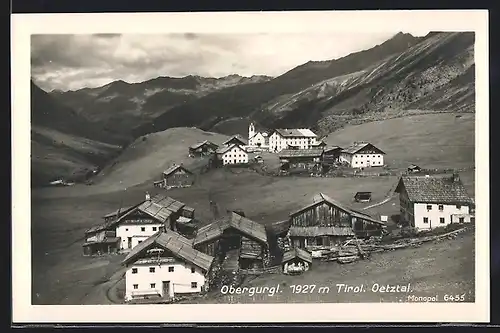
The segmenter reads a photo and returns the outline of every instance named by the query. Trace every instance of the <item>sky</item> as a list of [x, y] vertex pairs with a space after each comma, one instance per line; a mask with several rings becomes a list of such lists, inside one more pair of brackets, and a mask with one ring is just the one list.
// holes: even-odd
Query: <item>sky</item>
[[[112, 34], [60, 35], [32, 35], [31, 44], [31, 74], [35, 83], [46, 91], [59, 90], [76, 90], [87, 87], [98, 87], [117, 80], [122, 80], [130, 83], [141, 82], [161, 76], [180, 77], [191, 75], [207, 77], [219, 77], [235, 74], [246, 76], [259, 75], [278, 76], [301, 64], [311, 61], [331, 60], [378, 45], [397, 33], [348, 33], [242, 34], [195, 34], [191, 33], [152, 35]], [[415, 36], [422, 36], [426, 33], [411, 33]]]

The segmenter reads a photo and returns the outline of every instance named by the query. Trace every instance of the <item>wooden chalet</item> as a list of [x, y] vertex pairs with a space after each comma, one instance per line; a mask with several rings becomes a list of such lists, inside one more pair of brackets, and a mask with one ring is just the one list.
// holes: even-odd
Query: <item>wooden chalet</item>
[[230, 255], [235, 263], [231, 266], [234, 268], [257, 268], [265, 266], [265, 261], [269, 255], [267, 235], [266, 230], [264, 226], [238, 214], [233, 212], [214, 222], [199, 229], [196, 234], [193, 244], [196, 249], [213, 256], [218, 255], [224, 256]]
[[189, 147], [189, 156], [192, 157], [199, 157], [208, 156], [214, 153], [219, 147], [218, 145], [214, 143], [207, 140]]
[[135, 206], [125, 207], [103, 216], [104, 223], [98, 225], [90, 228], [85, 231], [85, 242], [83, 245], [83, 254], [87, 256], [90, 255], [98, 255], [116, 253], [120, 250], [120, 237], [117, 237], [114, 222], [120, 217], [141, 204]]
[[383, 222], [376, 220], [368, 215], [354, 210], [321, 193], [314, 198], [312, 203], [290, 214], [291, 225], [288, 234], [293, 246], [303, 248], [326, 247], [340, 243], [353, 236], [360, 237], [366, 237], [380, 235], [384, 227]]
[[299, 168], [308, 170], [320, 164], [322, 159], [323, 153], [323, 149], [286, 149], [281, 151], [278, 155], [282, 169]]
[[284, 274], [299, 274], [303, 272], [308, 271], [312, 265], [313, 260], [312, 258], [312, 254], [305, 250], [296, 247], [288, 251], [283, 254], [281, 265], [282, 265], [282, 269]]
[[329, 165], [331, 165], [339, 161], [340, 155], [342, 151], [342, 148], [337, 146], [331, 146], [329, 147], [325, 147], [323, 150], [323, 163]]
[[370, 202], [372, 197], [372, 192], [368, 192], [364, 191], [366, 192], [357, 192], [354, 197], [354, 200], [357, 202]]
[[244, 147], [248, 145], [248, 141], [239, 135], [235, 135], [233, 136], [224, 142], [223, 141], [223, 145], [228, 147], [234, 145], [242, 146]]
[[168, 189], [173, 188], [182, 188], [189, 187], [193, 185], [195, 180], [195, 176], [193, 172], [190, 171], [181, 165], [173, 165], [162, 173], [162, 181], [154, 183], [156, 186]]

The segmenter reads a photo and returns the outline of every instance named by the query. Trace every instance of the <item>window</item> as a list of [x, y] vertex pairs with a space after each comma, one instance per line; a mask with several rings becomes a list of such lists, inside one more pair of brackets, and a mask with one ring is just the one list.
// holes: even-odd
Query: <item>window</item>
[[155, 267], [150, 267], [149, 270], [150, 273], [154, 273], [155, 271]]
[[195, 273], [196, 269], [195, 271], [195, 267], [191, 267], [191, 273]]
[[444, 217], [440, 217], [440, 223], [443, 224], [445, 223], [445, 218]]
[[172, 266], [168, 267], [168, 272], [174, 272], [174, 268], [175, 267]]
[[138, 244], [142, 243], [142, 240], [140, 240], [139, 239]]
[[444, 208], [443, 205], [439, 205], [438, 207], [439, 211], [443, 211]]
[[428, 211], [432, 210], [432, 205], [427, 205], [426, 207]]
[[157, 227], [152, 227], [153, 232], [154, 231], [157, 231]]
[[461, 205], [456, 205], [457, 210], [458, 209], [461, 209]]
[[155, 283], [151, 283], [150, 286], [151, 289], [154, 289], [156, 284]]
[[197, 288], [197, 282], [191, 282], [191, 288], [194, 288], [192, 289]]
[[141, 231], [144, 232], [145, 231], [145, 227], [141, 227]]
[[138, 284], [134, 284], [133, 287], [133, 289], [138, 289]]
[[459, 223], [464, 223], [464, 217], [460, 217], [459, 219]]
[[126, 228], [125, 231], [128, 231], [130, 229]]
[[423, 223], [426, 224], [429, 222], [427, 217], [424, 217], [423, 219]]
[[138, 270], [137, 268], [132, 268], [132, 274], [137, 274]]

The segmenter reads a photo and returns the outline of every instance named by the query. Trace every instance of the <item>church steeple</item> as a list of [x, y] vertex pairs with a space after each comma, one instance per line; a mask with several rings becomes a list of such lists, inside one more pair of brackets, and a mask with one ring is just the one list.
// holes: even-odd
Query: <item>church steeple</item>
[[251, 122], [249, 126], [249, 130], [248, 135], [249, 135], [248, 139], [250, 140], [255, 134], [255, 126], [253, 122]]

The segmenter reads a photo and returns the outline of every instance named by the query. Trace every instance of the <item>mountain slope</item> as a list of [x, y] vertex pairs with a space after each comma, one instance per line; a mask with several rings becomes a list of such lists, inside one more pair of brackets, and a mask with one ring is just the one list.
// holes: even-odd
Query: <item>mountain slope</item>
[[49, 182], [61, 178], [70, 180], [77, 179], [118, 154], [121, 144], [127, 140], [123, 137], [110, 135], [94, 124], [81, 117], [72, 109], [59, 103], [32, 82], [31, 87], [31, 169], [33, 186], [45, 185]]
[[290, 127], [295, 126], [310, 126], [323, 133], [328, 133], [352, 121], [375, 120], [404, 115], [405, 110], [472, 112], [474, 111], [474, 33], [431, 33], [420, 42], [407, 50], [357, 72], [335, 77], [316, 84], [291, 96], [281, 97], [270, 102], [262, 108], [261, 112], [253, 113], [253, 118], [267, 125]]
[[139, 127], [133, 132], [136, 137], [147, 133], [159, 131], [172, 127], [187, 126], [195, 126], [205, 129], [211, 129], [215, 124], [233, 117], [247, 118], [252, 113], [260, 111], [262, 107], [271, 101], [278, 98], [285, 99], [311, 86], [327, 79], [363, 70], [368, 66], [381, 61], [391, 55], [399, 53], [418, 43], [422, 39], [400, 33], [387, 41], [370, 49], [354, 53], [342, 58], [330, 61], [316, 62], [309, 62], [290, 71], [270, 81], [236, 86], [217, 91], [200, 98], [172, 108], [145, 125]]
[[75, 91], [62, 92], [54, 91], [50, 94], [62, 103], [75, 109], [77, 113], [93, 122], [105, 124], [105, 128], [109, 132], [129, 135], [131, 129], [151, 119], [177, 105], [183, 104], [224, 88], [258, 82], [270, 81], [271, 77], [263, 76], [244, 77], [237, 75], [232, 75], [220, 78], [205, 78], [197, 76], [189, 76], [181, 78], [160, 77], [139, 83], [130, 84], [120, 80], [98, 88], [87, 88]]

